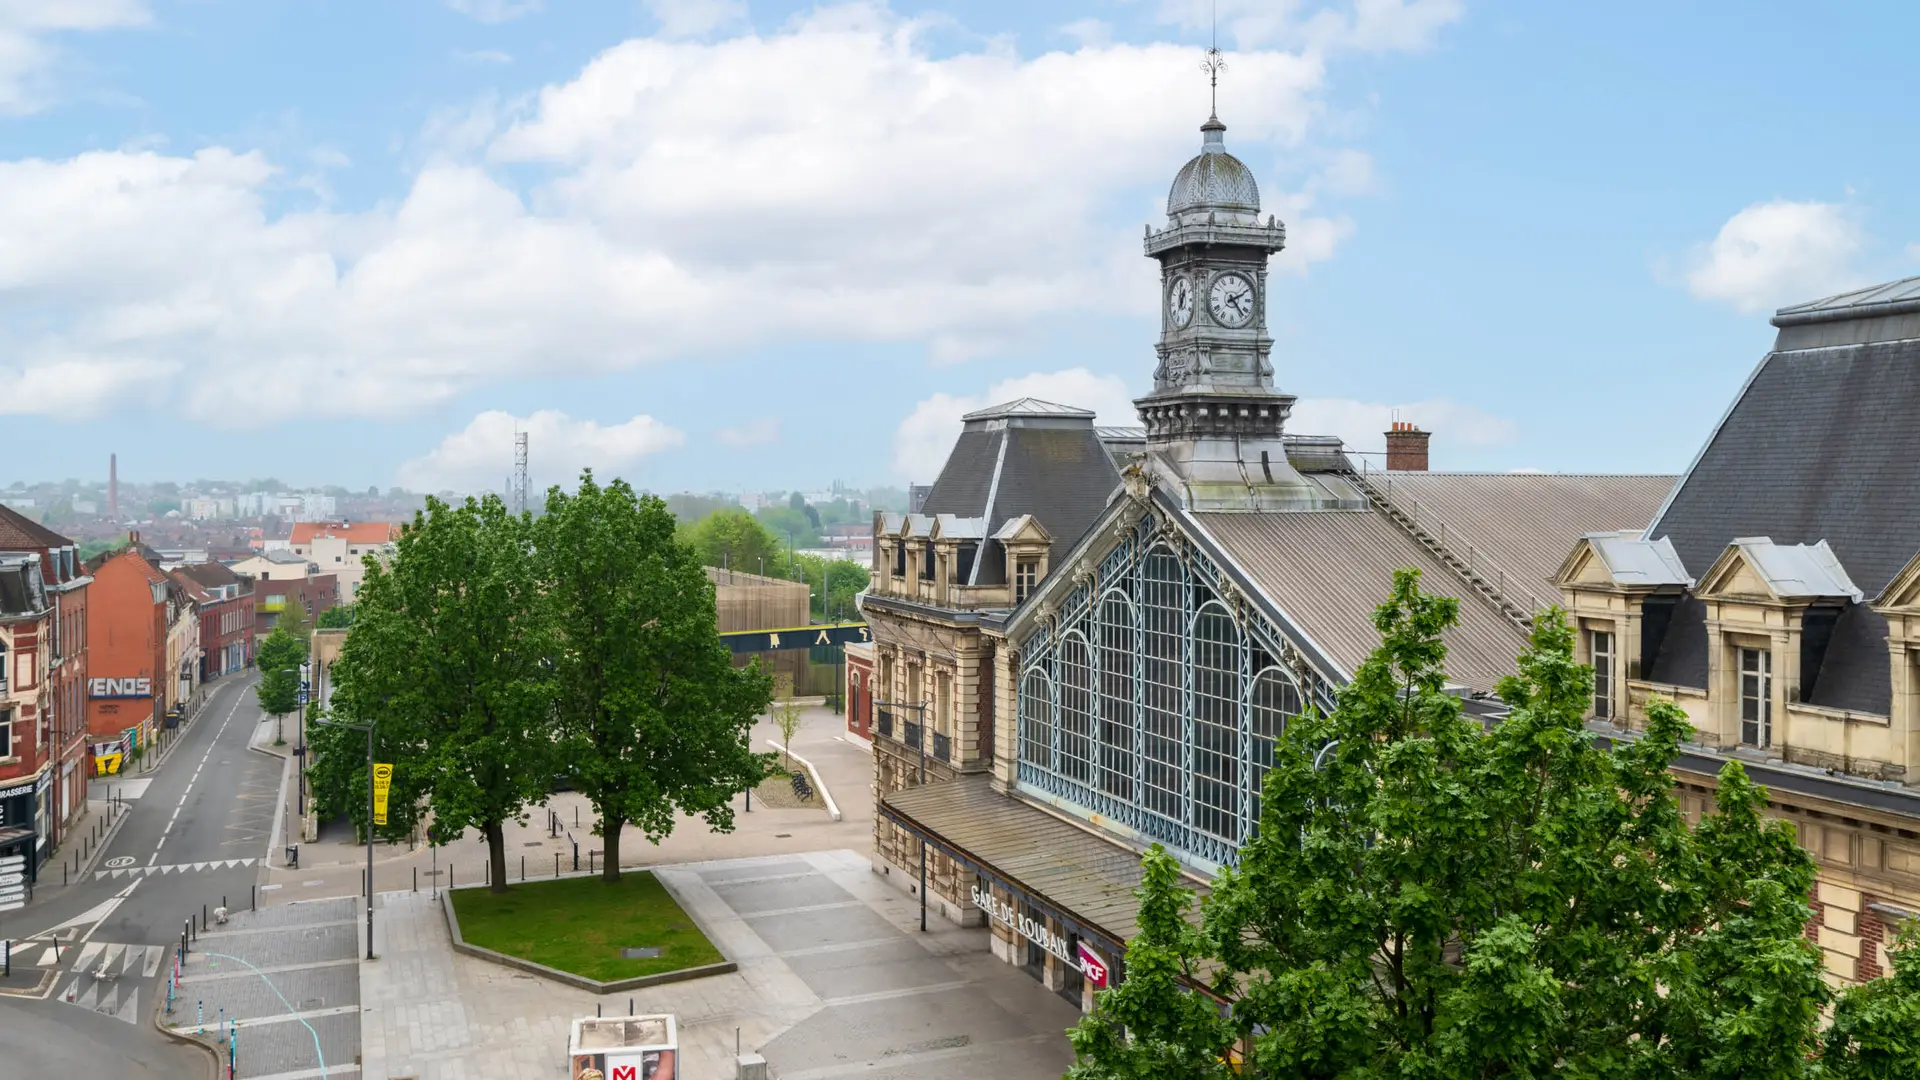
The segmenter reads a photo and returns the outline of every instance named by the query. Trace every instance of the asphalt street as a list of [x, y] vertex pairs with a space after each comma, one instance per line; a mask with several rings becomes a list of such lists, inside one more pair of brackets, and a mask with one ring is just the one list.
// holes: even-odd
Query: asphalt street
[[[48, 997], [33, 1003], [0, 996], [0, 1055], [22, 1046], [71, 1067], [85, 1061], [88, 1071], [122, 1047], [134, 1062], [196, 1061], [188, 1050], [178, 1050], [150, 1026], [170, 954], [185, 921], [226, 902], [235, 911], [246, 910], [269, 846], [283, 770], [283, 760], [248, 748], [262, 717], [249, 678], [233, 677], [211, 690], [208, 702], [182, 735], [143, 789], [133, 782], [127, 815], [85, 880], [0, 919], [0, 936], [15, 940], [14, 970], [42, 965], [57, 972]], [[182, 1071], [125, 1072], [109, 1067], [107, 1075], [191, 1075]]]

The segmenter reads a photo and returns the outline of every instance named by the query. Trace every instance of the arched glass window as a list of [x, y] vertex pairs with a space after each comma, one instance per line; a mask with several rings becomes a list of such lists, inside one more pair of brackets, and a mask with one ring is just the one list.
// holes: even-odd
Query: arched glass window
[[1130, 802], [1133, 798], [1135, 696], [1135, 630], [1133, 605], [1123, 592], [1109, 592], [1101, 604], [1099, 624], [1100, 704], [1099, 788], [1106, 793]]
[[1041, 768], [1051, 768], [1053, 764], [1052, 747], [1054, 716], [1052, 686], [1045, 671], [1031, 668], [1023, 677], [1019, 703], [1020, 737], [1020, 758]]
[[1238, 841], [1239, 786], [1241, 782], [1239, 744], [1241, 701], [1241, 680], [1239, 662], [1240, 632], [1227, 608], [1215, 601], [1200, 609], [1194, 620], [1192, 642], [1194, 667], [1193, 824], [1203, 832], [1231, 841]]
[[1144, 684], [1144, 808], [1173, 822], [1182, 821], [1185, 779], [1182, 664], [1184, 657], [1184, 572], [1178, 559], [1164, 547], [1154, 548], [1143, 561], [1140, 580]]
[[1254, 679], [1249, 699], [1252, 742], [1248, 819], [1256, 825], [1260, 812], [1260, 799], [1265, 777], [1271, 766], [1275, 741], [1284, 730], [1288, 721], [1302, 711], [1301, 695], [1291, 674], [1278, 667], [1262, 652], [1256, 652], [1254, 662], [1261, 667]]
[[1094, 764], [1093, 674], [1089, 647], [1085, 636], [1077, 630], [1063, 635], [1057, 656], [1059, 687], [1060, 759], [1056, 767], [1068, 779], [1084, 784], [1091, 783]]

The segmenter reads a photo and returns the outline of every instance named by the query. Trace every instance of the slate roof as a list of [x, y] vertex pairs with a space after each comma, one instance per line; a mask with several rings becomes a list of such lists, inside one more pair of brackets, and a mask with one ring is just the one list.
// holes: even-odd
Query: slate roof
[[[1647, 532], [1650, 537], [1669, 537], [1688, 568], [1710, 566], [1737, 537], [1766, 537], [1782, 545], [1826, 541], [1848, 576], [1869, 599], [1878, 596], [1920, 547], [1920, 483], [1915, 483], [1920, 438], [1920, 332], [1907, 309], [1920, 307], [1920, 278], [1912, 278], [1781, 309], [1773, 321], [1782, 328], [1773, 349], [1757, 367]], [[1848, 610], [1834, 634], [1816, 692], [1843, 681], [1826, 675], [1851, 671], [1864, 711], [1885, 714], [1890, 704], [1884, 617], [1857, 606]], [[1705, 684], [1704, 642], [1699, 658], [1659, 656], [1654, 667], [1664, 681], [1697, 687]], [[1678, 619], [1665, 648], [1691, 649], [1705, 628]]]
[[74, 541], [21, 514], [9, 506], [0, 503], [0, 550], [11, 551], [26, 551], [44, 549], [58, 549], [74, 545]]
[[0, 619], [9, 619], [26, 616], [37, 616], [49, 607], [43, 581], [35, 558], [23, 555], [0, 557]]
[[[1057, 566], [1073, 543], [1099, 517], [1119, 482], [1119, 474], [1094, 429], [1092, 412], [1030, 399], [1020, 400], [968, 414], [958, 441], [921, 507], [921, 514], [985, 519], [980, 534], [990, 538], [1010, 519], [1031, 513], [1053, 538], [1052, 561]], [[998, 560], [998, 540], [988, 539], [976, 561], [984, 580]]]
[[242, 592], [250, 591], [252, 579], [237, 574], [224, 564], [210, 561], [202, 563], [189, 563], [180, 565], [175, 572], [191, 578], [203, 586], [216, 587], [231, 585], [239, 586]]
[[1785, 599], [1828, 598], [1846, 597], [1856, 602], [1864, 599], [1826, 543], [1786, 545], [1773, 543], [1769, 538], [1735, 538], [1733, 545], [1741, 550], [1750, 566], [1766, 583], [1775, 596]]

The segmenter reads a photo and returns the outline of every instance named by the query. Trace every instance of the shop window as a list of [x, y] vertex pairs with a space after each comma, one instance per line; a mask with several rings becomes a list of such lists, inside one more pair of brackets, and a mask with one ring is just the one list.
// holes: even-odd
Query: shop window
[[0, 711], [0, 758], [9, 758], [14, 756], [15, 750], [13, 738], [13, 720], [14, 714], [10, 711]]
[[1590, 661], [1594, 673], [1593, 716], [1600, 719], [1609, 719], [1614, 715], [1614, 634], [1610, 631], [1588, 630]]
[[1742, 744], [1765, 749], [1771, 745], [1771, 650], [1742, 647], [1739, 651], [1739, 699]]

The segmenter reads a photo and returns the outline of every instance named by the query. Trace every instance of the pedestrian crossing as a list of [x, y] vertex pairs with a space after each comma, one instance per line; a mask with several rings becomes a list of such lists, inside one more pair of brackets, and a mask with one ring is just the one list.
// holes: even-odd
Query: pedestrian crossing
[[139, 998], [143, 989], [154, 993], [154, 980], [168, 956], [170, 947], [165, 945], [131, 945], [91, 941], [80, 948], [80, 953], [64, 976], [65, 981], [56, 997], [58, 1001], [134, 1024], [140, 1023]]
[[136, 877], [196, 872], [201, 871], [254, 865], [259, 859], [252, 857], [187, 863], [99, 870], [93, 872], [96, 880], [109, 878]]

